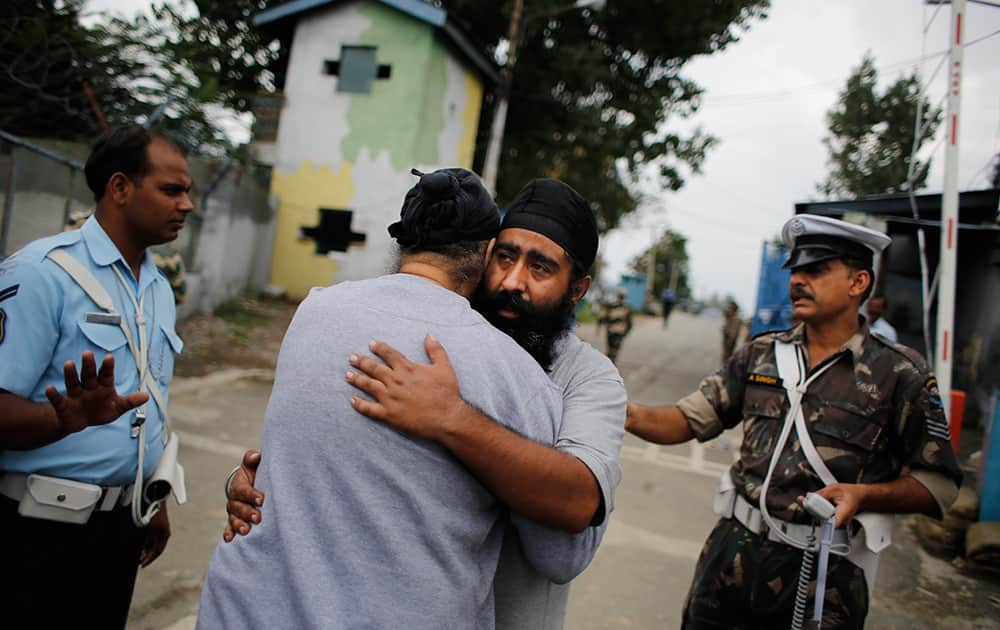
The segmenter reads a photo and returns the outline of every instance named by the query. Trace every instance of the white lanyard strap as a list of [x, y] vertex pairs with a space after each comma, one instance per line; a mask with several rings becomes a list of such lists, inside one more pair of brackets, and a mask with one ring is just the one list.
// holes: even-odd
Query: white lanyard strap
[[[798, 387], [785, 381], [784, 385], [791, 401], [793, 395], [797, 396], [799, 403], [794, 418], [795, 428], [805, 457], [824, 484], [830, 485], [838, 482], [816, 450], [808, 431], [801, 406], [801, 398], [804, 394], [806, 385], [803, 385], [801, 395], [798, 391]], [[792, 356], [796, 359], [795, 363], [798, 367], [799, 383], [805, 372], [805, 354], [798, 345], [776, 342], [775, 353], [780, 378], [784, 379], [783, 372], [790, 375]], [[808, 380], [809, 384], [820, 374], [832, 365], [836, 361], [831, 361]]]
[[[786, 429], [794, 424], [804, 456], [825, 485], [830, 485], [838, 482], [817, 451], [808, 432], [801, 406], [801, 398], [805, 391], [806, 386], [836, 361], [830, 361], [801, 386], [797, 385], [807, 372], [804, 351], [793, 344], [775, 342], [775, 354], [779, 377], [783, 379], [790, 400], [796, 403], [789, 411], [785, 424]], [[861, 534], [849, 537], [847, 559], [864, 570], [870, 596], [873, 591], [878, 560], [878, 552], [890, 544], [895, 516], [884, 514], [862, 513], [855, 516], [854, 520], [861, 525]], [[764, 499], [771, 474], [780, 450], [784, 444], [782, 440], [772, 458], [768, 476], [761, 494], [761, 507], [765, 520], [771, 525]], [[774, 532], [785, 539], [781, 531]], [[792, 378], [796, 384], [792, 385]]]
[[830, 473], [815, 451], [804, 422], [804, 416], [801, 409], [802, 399], [809, 385], [833, 365], [836, 361], [831, 361], [806, 378], [807, 371], [804, 355], [796, 345], [776, 341], [774, 347], [778, 374], [788, 395], [790, 405], [778, 441], [775, 445], [759, 498], [759, 505], [763, 518], [771, 530], [788, 545], [798, 548], [803, 548], [802, 544], [790, 537], [786, 536], [774, 522], [768, 511], [766, 499], [773, 473], [793, 427], [796, 428], [804, 452], [811, 465], [810, 449], [825, 471]]
[[117, 266], [112, 265], [112, 269], [134, 308], [136, 325], [138, 330], [138, 338], [134, 339], [128, 326], [123, 326], [131, 350], [135, 358], [139, 376], [140, 388], [144, 387], [148, 370], [147, 359], [150, 340], [146, 332], [146, 320], [144, 312], [145, 291], [137, 301], [128, 283]]
[[[148, 344], [145, 316], [142, 308], [143, 300], [137, 302], [117, 267], [111, 266], [120, 283], [124, 286], [134, 306], [141, 344], [136, 340], [128, 323], [117, 311], [110, 295], [89, 270], [63, 249], [53, 249], [46, 256], [61, 267], [81, 288], [96, 305], [107, 313], [118, 316], [118, 324], [126, 338], [140, 377], [140, 391], [150, 384], [146, 382]], [[157, 391], [154, 395], [158, 404], [162, 402], [162, 395]], [[161, 412], [165, 415], [165, 407], [160, 405]], [[140, 409], [145, 417], [145, 405]]]

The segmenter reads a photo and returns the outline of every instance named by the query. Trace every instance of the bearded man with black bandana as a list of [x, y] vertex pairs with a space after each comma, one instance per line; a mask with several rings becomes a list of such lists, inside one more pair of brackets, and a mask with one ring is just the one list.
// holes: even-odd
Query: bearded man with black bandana
[[[495, 326], [510, 335], [541, 364], [562, 393], [563, 413], [553, 449], [532, 442], [503, 427], [501, 418], [491, 418], [463, 400], [451, 362], [442, 345], [429, 338], [425, 345], [431, 364], [416, 364], [385, 343], [377, 342], [371, 348], [385, 363], [358, 355], [347, 380], [374, 399], [352, 398], [353, 408], [376, 420], [443, 445], [510, 508], [513, 527], [508, 526], [494, 584], [497, 628], [524, 630], [563, 628], [570, 581], [588, 566], [603, 538], [613, 506], [613, 494], [622, 476], [618, 459], [624, 428], [626, 393], [619, 373], [604, 355], [569, 332], [572, 309], [587, 291], [598, 244], [597, 226], [589, 203], [569, 186], [555, 179], [538, 179], [525, 186], [508, 208], [482, 282], [475, 295], [474, 306]], [[229, 490], [230, 525], [223, 537], [230, 540], [236, 532], [246, 535], [262, 515], [254, 507], [264, 496], [251, 486], [259, 454], [248, 453], [242, 466], [234, 472]]]

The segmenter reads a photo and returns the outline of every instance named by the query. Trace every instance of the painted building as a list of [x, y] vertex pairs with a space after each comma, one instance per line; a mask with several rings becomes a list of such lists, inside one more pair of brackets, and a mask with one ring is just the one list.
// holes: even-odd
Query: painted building
[[294, 0], [256, 14], [253, 24], [278, 37], [289, 52], [278, 77], [281, 107], [273, 146], [263, 152], [274, 159], [271, 190], [277, 215], [270, 283], [284, 288], [291, 297], [303, 297], [311, 287], [380, 275], [387, 270], [393, 246], [385, 228], [398, 217], [403, 196], [415, 181], [411, 167], [425, 171], [446, 166], [471, 167], [484, 87], [497, 79], [494, 66], [476, 52], [449, 20], [444, 10], [418, 0]]

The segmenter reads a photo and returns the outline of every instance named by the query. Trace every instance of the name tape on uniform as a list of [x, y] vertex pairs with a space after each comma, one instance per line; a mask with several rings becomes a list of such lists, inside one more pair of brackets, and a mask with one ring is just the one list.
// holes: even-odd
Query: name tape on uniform
[[747, 377], [747, 383], [750, 384], [762, 385], [774, 387], [782, 387], [782, 381], [779, 377], [755, 373], [750, 373]]

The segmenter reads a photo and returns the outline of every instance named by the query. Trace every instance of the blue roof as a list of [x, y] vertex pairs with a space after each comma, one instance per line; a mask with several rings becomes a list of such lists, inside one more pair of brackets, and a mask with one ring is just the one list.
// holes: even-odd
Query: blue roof
[[[413, 18], [431, 25], [443, 32], [448, 40], [487, 78], [495, 83], [500, 82], [496, 66], [479, 53], [456, 27], [447, 21], [447, 11], [420, 0], [374, 0], [402, 12]], [[330, 6], [342, 0], [292, 0], [254, 14], [252, 21], [255, 26], [262, 27], [276, 23], [312, 10]]]

